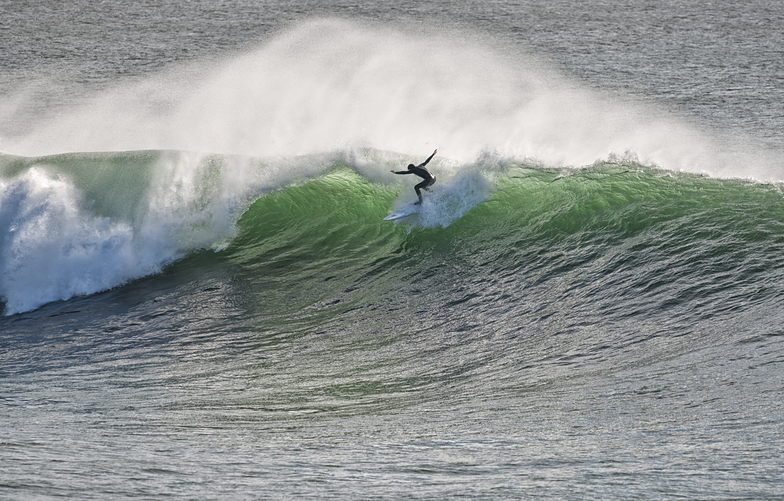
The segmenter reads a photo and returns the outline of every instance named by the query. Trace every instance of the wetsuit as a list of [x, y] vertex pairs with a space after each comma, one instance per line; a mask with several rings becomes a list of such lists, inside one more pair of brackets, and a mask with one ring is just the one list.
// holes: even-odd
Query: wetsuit
[[408, 174], [414, 174], [424, 179], [423, 181], [415, 186], [415, 190], [419, 199], [419, 200], [416, 204], [422, 204], [422, 197], [420, 189], [423, 189], [430, 192], [429, 187], [433, 185], [436, 181], [436, 177], [431, 172], [424, 167], [433, 157], [436, 153], [435, 152], [424, 162], [417, 166], [410, 164], [407, 171], [393, 171], [394, 173], [403, 175]]

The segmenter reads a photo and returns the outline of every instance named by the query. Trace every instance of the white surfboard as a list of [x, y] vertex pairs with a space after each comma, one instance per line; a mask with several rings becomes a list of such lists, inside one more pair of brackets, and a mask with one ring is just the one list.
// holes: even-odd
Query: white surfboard
[[417, 205], [409, 204], [394, 212], [385, 218], [383, 219], [386, 221], [392, 221], [404, 218], [410, 216], [419, 212], [421, 206]]

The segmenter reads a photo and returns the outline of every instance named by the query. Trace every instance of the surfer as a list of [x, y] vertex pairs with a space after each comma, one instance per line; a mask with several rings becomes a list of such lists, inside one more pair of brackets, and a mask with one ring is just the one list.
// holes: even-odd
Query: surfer
[[437, 148], [423, 163], [417, 166], [413, 164], [409, 164], [407, 170], [403, 171], [391, 171], [392, 173], [404, 175], [409, 174], [414, 174], [424, 179], [423, 181], [415, 186], [415, 190], [419, 200], [414, 205], [418, 205], [422, 203], [422, 195], [419, 189], [423, 189], [430, 192], [429, 187], [433, 185], [436, 181], [436, 177], [431, 172], [424, 167], [433, 157], [437, 152]]

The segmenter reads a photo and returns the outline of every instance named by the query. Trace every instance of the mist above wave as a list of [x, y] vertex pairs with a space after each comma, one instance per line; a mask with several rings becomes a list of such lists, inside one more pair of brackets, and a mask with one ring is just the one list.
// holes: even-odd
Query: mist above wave
[[299, 23], [251, 51], [222, 62], [202, 65], [198, 71], [170, 71], [131, 85], [123, 85], [93, 97], [85, 106], [60, 112], [56, 119], [39, 124], [28, 136], [5, 140], [5, 151], [32, 156], [72, 151], [117, 151], [163, 149], [268, 157], [301, 155], [363, 147], [419, 155], [437, 147], [443, 156], [462, 162], [471, 161], [488, 149], [504, 157], [534, 158], [548, 165], [583, 166], [612, 155], [629, 156], [644, 164], [721, 176], [778, 180], [778, 168], [748, 152], [737, 152], [704, 134], [654, 110], [583, 89], [521, 50], [478, 36], [467, 37], [447, 30], [425, 32], [400, 25], [371, 25], [327, 18]]

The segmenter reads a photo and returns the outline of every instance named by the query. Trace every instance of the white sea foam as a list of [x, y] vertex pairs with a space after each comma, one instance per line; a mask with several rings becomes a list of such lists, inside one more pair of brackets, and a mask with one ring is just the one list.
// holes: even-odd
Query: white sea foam
[[113, 216], [100, 215], [94, 208], [96, 201], [87, 199], [74, 181], [58, 165], [35, 164], [16, 177], [0, 180], [0, 293], [8, 314], [30, 310], [48, 302], [101, 291], [158, 271], [165, 265], [194, 249], [219, 245], [232, 237], [234, 212], [242, 206], [235, 197], [224, 195], [227, 188], [220, 169], [211, 169], [209, 159], [198, 160], [185, 155], [162, 155], [151, 169], [154, 173], [148, 185], [133, 188], [144, 200], [122, 206], [123, 197], [112, 207], [111, 200], [101, 199], [97, 205]]
[[106, 289], [139, 275], [157, 271], [161, 259], [149, 255], [152, 249], [145, 247], [144, 255], [140, 255], [130, 225], [87, 215], [79, 206], [80, 196], [72, 184], [51, 176], [44, 169], [32, 168], [17, 179], [0, 184], [0, 287], [0, 294], [5, 300], [7, 313], [29, 310], [47, 302]]
[[475, 170], [465, 170], [460, 172], [445, 183], [433, 188], [432, 193], [426, 195], [416, 223], [426, 228], [439, 227], [446, 227], [461, 217], [464, 213], [488, 199], [492, 191], [492, 174]]

